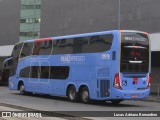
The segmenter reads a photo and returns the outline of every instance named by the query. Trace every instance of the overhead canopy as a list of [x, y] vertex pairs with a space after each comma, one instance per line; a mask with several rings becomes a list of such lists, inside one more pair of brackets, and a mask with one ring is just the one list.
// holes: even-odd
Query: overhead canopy
[[8, 45], [6, 46], [0, 46], [0, 57], [6, 57], [11, 56], [14, 46], [15, 45]]
[[150, 34], [151, 44], [151, 50], [154, 51], [160, 51], [160, 33], [152, 33], [154, 34]]

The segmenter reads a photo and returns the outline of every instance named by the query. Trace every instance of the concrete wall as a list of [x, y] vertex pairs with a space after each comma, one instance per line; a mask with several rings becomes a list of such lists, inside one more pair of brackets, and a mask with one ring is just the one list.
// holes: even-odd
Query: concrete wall
[[19, 26], [20, 10], [20, 0], [0, 0], [0, 46], [5, 45], [11, 45], [17, 43], [19, 40]]
[[64, 35], [81, 33], [99, 31], [114, 29], [117, 29], [118, 26], [117, 21], [117, 17], [118, 5], [117, 0], [110, 0], [108, 3], [108, 0], [58, 0], [42, 0], [42, 8], [41, 13], [42, 17], [41, 30], [41, 35], [42, 37], [53, 36]]
[[[54, 36], [72, 34], [83, 33], [88, 32], [99, 31], [115, 29], [118, 29], [118, 0], [64, 0], [42, 0], [42, 10], [41, 37], [43, 37]], [[158, 0], [121, 0], [121, 29], [130, 29], [137, 30], [146, 31], [150, 33], [160, 32], [160, 10], [159, 5], [160, 7], [160, 1]]]

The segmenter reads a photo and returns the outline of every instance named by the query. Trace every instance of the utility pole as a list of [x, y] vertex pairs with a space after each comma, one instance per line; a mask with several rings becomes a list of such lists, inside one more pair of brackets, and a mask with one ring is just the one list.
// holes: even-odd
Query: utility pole
[[118, 5], [118, 30], [122, 29], [121, 28], [121, 1], [119, 0]]

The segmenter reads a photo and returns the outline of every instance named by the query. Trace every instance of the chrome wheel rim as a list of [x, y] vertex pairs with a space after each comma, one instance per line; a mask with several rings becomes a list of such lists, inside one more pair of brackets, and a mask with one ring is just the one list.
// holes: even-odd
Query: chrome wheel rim
[[22, 84], [20, 87], [20, 93], [23, 94], [24, 92], [24, 86]]
[[82, 98], [84, 102], [87, 102], [89, 99], [89, 95], [88, 91], [84, 91], [82, 94]]
[[74, 100], [75, 98], [76, 93], [74, 89], [70, 90], [69, 96], [71, 100]]

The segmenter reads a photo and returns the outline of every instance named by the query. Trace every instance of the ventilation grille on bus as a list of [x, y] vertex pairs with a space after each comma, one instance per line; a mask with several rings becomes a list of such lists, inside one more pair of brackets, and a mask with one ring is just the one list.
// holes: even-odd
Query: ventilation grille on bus
[[100, 80], [100, 97], [109, 97], [110, 95], [109, 88], [110, 90], [110, 81], [108, 80]]
[[121, 71], [124, 72], [148, 72], [148, 64], [134, 64], [126, 63], [122, 63], [121, 67]]
[[108, 67], [103, 68], [97, 69], [97, 77], [110, 77], [110, 68]]

